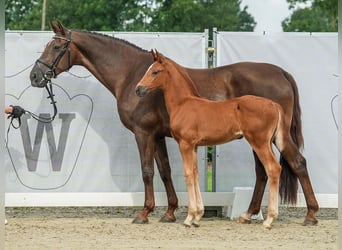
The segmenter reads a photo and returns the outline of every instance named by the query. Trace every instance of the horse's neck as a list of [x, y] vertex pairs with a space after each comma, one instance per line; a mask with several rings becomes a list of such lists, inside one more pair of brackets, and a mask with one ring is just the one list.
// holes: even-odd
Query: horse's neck
[[194, 98], [198, 98], [199, 96], [198, 92], [195, 86], [190, 77], [185, 70], [182, 70], [178, 64], [174, 64], [168, 68], [169, 73], [169, 77], [167, 82], [164, 87], [164, 92], [165, 102], [169, 113], [170, 113], [177, 109], [181, 105], [185, 102], [189, 100]]
[[[83, 66], [89, 70], [98, 80], [118, 98], [122, 92], [130, 83], [139, 81], [136, 79], [132, 79], [132, 70], [134, 70], [137, 75], [141, 69], [141, 75], [146, 69], [150, 61], [148, 60], [138, 59], [138, 55], [141, 56], [146, 53], [145, 58], [152, 58], [149, 53], [133, 46], [130, 48], [129, 44], [114, 38], [103, 36], [100, 34], [95, 34], [84, 32], [77, 32], [77, 36], [73, 41], [80, 53], [75, 62], [75, 64]], [[146, 68], [144, 68], [144, 61], [146, 61]]]

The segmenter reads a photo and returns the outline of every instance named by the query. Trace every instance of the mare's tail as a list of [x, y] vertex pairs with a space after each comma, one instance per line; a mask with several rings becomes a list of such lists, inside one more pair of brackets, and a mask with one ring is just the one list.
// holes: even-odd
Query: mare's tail
[[[296, 175], [295, 175], [287, 161], [280, 155], [280, 164], [282, 168], [280, 179], [279, 193], [281, 198], [281, 203], [290, 204], [296, 204], [297, 200], [298, 184], [298, 179]], [[291, 85], [293, 91], [294, 99], [293, 112], [290, 130], [290, 133], [293, 141], [297, 146], [300, 151], [303, 148], [304, 142], [302, 131], [301, 110], [299, 102], [299, 95], [297, 86], [295, 81], [293, 77], [287, 72], [283, 71], [284, 76], [288, 80]]]

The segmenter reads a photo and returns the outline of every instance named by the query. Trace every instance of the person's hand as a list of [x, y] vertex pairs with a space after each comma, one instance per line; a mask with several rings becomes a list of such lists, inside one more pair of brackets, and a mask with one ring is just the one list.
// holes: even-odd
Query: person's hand
[[5, 113], [10, 115], [7, 117], [9, 118], [20, 118], [25, 112], [25, 111], [22, 107], [18, 106], [14, 106], [10, 105], [10, 106], [5, 107]]
[[5, 107], [5, 113], [8, 114], [12, 114], [13, 110], [13, 107], [12, 106], [9, 106]]

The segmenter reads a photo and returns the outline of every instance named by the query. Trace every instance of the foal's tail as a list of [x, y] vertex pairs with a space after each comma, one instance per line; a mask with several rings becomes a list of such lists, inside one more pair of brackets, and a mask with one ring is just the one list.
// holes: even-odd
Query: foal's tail
[[[296, 204], [297, 200], [298, 184], [298, 178], [292, 170], [290, 166], [281, 154], [280, 159], [280, 164], [282, 168], [280, 179], [279, 193], [281, 198], [281, 203], [290, 204]], [[299, 102], [299, 95], [297, 86], [295, 81], [293, 77], [287, 72], [283, 71], [284, 76], [288, 81], [292, 87], [294, 99], [292, 120], [291, 122], [290, 133], [293, 141], [300, 151], [303, 148], [304, 142], [302, 131], [301, 110]]]

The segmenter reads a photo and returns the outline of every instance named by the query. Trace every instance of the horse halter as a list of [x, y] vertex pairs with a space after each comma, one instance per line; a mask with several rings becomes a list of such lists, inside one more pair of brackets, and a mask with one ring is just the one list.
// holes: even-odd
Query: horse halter
[[[53, 39], [61, 39], [66, 41], [66, 42], [63, 48], [52, 64], [50, 64], [42, 59], [38, 59], [37, 58], [36, 63], [39, 69], [42, 71], [43, 79], [47, 84], [47, 82], [51, 82], [51, 78], [55, 78], [57, 76], [56, 69], [60, 61], [64, 55], [67, 50], [68, 52], [68, 69], [70, 68], [71, 62], [71, 55], [70, 51], [71, 37], [72, 32], [70, 30], [68, 33], [68, 37], [66, 38], [58, 36], [54, 36]], [[40, 64], [42, 64], [48, 68], [49, 70], [44, 73], [44, 72], [40, 66]]]

